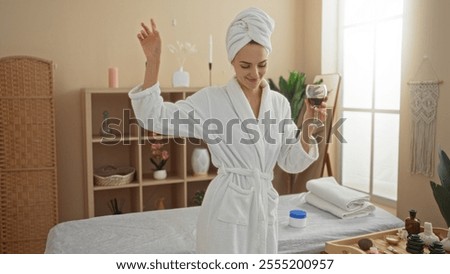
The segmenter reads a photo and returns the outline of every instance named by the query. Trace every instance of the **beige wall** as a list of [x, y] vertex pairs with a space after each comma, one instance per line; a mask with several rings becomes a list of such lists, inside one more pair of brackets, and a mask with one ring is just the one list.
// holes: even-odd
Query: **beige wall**
[[[411, 155], [409, 148], [411, 137], [409, 128], [411, 117], [409, 110], [409, 88], [406, 83], [414, 78], [424, 55], [428, 56], [439, 78], [445, 82], [440, 87], [440, 93], [437, 116], [436, 146], [441, 146], [449, 155], [450, 151], [450, 112], [447, 104], [450, 100], [450, 36], [448, 30], [450, 23], [450, 18], [447, 13], [450, 9], [450, 1], [440, 0], [405, 0], [402, 66], [402, 91], [401, 100], [399, 176], [397, 213], [400, 218], [406, 218], [409, 208], [415, 208], [418, 212], [417, 216], [423, 221], [430, 221], [436, 226], [446, 227], [435, 201], [429, 184], [430, 178], [420, 175], [410, 175], [409, 168]], [[424, 80], [430, 77], [430, 71], [426, 69], [416, 77]], [[436, 174], [432, 179], [436, 182], [440, 182]], [[436, 153], [436, 167], [439, 161]]]
[[[304, 61], [304, 24], [309, 22], [303, 16], [305, 8], [318, 8], [315, 0], [283, 0], [279, 1], [261, 0], [226, 1], [220, 0], [135, 0], [131, 1], [117, 0], [74, 1], [68, 0], [0, 0], [0, 57], [15, 55], [30, 55], [54, 61], [57, 65], [55, 77], [58, 174], [60, 221], [84, 218], [83, 169], [80, 94], [80, 89], [87, 87], [107, 87], [107, 67], [117, 66], [119, 70], [120, 87], [130, 87], [140, 82], [143, 76], [144, 60], [136, 36], [141, 20], [148, 20], [152, 15], [158, 24], [163, 40], [163, 52], [160, 79], [163, 86], [170, 86], [172, 72], [178, 67], [175, 58], [168, 52], [166, 45], [177, 40], [192, 42], [197, 45], [199, 53], [189, 56], [184, 69], [191, 72], [191, 86], [203, 86], [208, 84], [208, 44], [209, 34], [213, 35], [214, 48], [213, 55], [213, 84], [224, 84], [232, 75], [231, 67], [228, 63], [225, 50], [225, 31], [231, 19], [241, 10], [250, 6], [257, 6], [267, 11], [276, 20], [276, 27], [272, 38], [274, 51], [271, 56], [268, 77], [278, 79], [279, 75], [287, 75], [290, 70], [296, 69], [312, 73], [318, 71], [315, 60], [316, 52]], [[308, 42], [308, 51], [313, 51], [316, 47]], [[307, 32], [319, 34], [320, 30], [315, 31], [308, 28]], [[172, 19], [176, 19], [177, 25], [172, 27]]]
[[312, 0], [306, 0], [304, 2], [303, 25], [304, 23], [304, 38], [303, 42], [304, 48], [304, 53], [303, 58], [301, 58], [304, 63], [305, 71], [308, 81], [312, 81], [315, 75], [321, 74], [322, 46], [321, 48], [322, 40], [322, 1]]

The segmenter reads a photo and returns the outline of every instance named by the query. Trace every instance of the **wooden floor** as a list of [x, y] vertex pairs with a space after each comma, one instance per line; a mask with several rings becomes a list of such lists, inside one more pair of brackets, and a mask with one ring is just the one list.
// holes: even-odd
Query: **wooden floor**
[[379, 204], [375, 203], [373, 204], [376, 205], [376, 206], [381, 208], [387, 211], [396, 216], [397, 216], [397, 209], [395, 208], [384, 205]]

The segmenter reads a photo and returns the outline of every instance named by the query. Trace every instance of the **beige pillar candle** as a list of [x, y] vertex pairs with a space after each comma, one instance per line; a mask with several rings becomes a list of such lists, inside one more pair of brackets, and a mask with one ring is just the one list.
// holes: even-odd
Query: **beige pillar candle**
[[117, 88], [119, 87], [118, 74], [118, 68], [116, 67], [111, 67], [113, 68], [109, 68], [108, 72], [109, 84], [109, 88]]

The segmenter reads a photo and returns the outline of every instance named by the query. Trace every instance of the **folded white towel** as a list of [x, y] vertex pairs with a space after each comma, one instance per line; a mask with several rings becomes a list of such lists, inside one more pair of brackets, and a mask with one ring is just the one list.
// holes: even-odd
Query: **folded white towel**
[[375, 206], [369, 202], [364, 202], [357, 210], [349, 211], [342, 209], [310, 192], [305, 195], [305, 200], [310, 204], [318, 208], [328, 212], [338, 217], [343, 219], [347, 219], [366, 216], [373, 212], [375, 210]]
[[228, 58], [230, 62], [234, 59], [239, 50], [253, 40], [264, 47], [270, 53], [272, 49], [270, 38], [274, 28], [274, 22], [272, 18], [268, 16], [265, 12], [257, 8], [249, 8], [239, 13], [231, 23], [228, 29], [226, 39], [226, 45], [228, 54]]
[[308, 181], [306, 185], [307, 190], [324, 200], [329, 202], [342, 209], [347, 211], [351, 211], [360, 209], [369, 199], [369, 195], [349, 188], [338, 184], [334, 177], [322, 177], [324, 178], [313, 179]]

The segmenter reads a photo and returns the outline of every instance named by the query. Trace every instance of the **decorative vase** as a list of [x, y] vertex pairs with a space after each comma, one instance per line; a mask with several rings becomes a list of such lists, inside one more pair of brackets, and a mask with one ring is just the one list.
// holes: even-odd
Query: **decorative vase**
[[190, 81], [190, 77], [189, 73], [183, 70], [183, 67], [180, 67], [179, 70], [174, 72], [173, 74], [172, 81], [173, 87], [189, 87]]
[[438, 241], [439, 241], [439, 239], [433, 232], [432, 224], [428, 222], [424, 222], [424, 232], [419, 233], [420, 238], [424, 241], [425, 245], [430, 246], [433, 242]]
[[209, 154], [208, 149], [204, 148], [195, 148], [192, 154], [191, 159], [191, 163], [194, 175], [198, 176], [207, 175], [209, 168], [210, 162], [210, 158]]
[[167, 171], [163, 169], [164, 170], [155, 170], [153, 174], [154, 179], [158, 180], [162, 180], [167, 178]]

